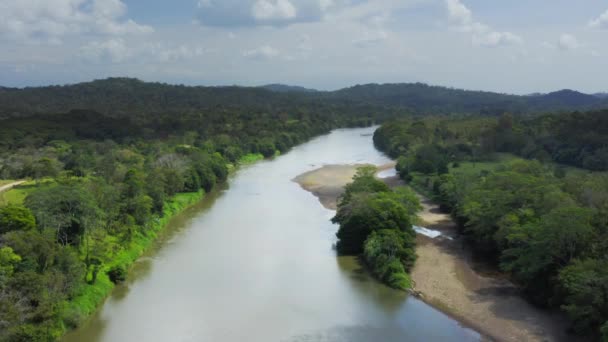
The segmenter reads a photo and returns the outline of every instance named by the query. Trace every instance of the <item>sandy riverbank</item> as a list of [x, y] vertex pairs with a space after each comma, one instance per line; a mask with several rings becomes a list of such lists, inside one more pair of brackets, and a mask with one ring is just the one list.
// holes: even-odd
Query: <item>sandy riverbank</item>
[[[506, 279], [497, 274], [491, 276], [483, 275], [476, 271], [476, 265], [458, 237], [455, 225], [448, 215], [440, 212], [438, 207], [428, 200], [421, 197], [423, 209], [419, 214], [419, 218], [427, 228], [438, 230], [455, 239], [451, 240], [440, 237], [435, 239], [419, 235], [417, 250], [418, 258], [411, 274], [415, 284], [415, 291], [420, 294], [423, 300], [472, 327], [493, 340], [502, 341], [573, 341], [572, 337], [564, 333], [565, 324], [562, 317], [536, 308], [529, 304], [519, 295], [516, 287]], [[337, 199], [342, 192], [345, 185], [350, 182], [360, 165], [329, 165], [300, 175], [293, 180], [305, 189], [313, 193], [327, 209], [337, 209]], [[392, 187], [402, 183], [396, 176], [382, 179]], [[391, 168], [394, 164], [379, 166], [379, 171]]]

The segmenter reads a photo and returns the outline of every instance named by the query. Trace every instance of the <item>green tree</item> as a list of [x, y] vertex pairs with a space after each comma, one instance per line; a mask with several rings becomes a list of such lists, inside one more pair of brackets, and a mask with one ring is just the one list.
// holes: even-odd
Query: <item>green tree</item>
[[16, 230], [29, 230], [34, 228], [36, 224], [35, 219], [32, 213], [29, 209], [18, 205], [10, 204], [4, 207], [0, 207], [0, 234]]
[[381, 230], [372, 232], [366, 240], [364, 246], [364, 258], [374, 274], [380, 279], [392, 287], [404, 289], [411, 287], [410, 281], [406, 273], [414, 264], [416, 258], [415, 249], [415, 235], [401, 231], [392, 229], [390, 230]]
[[340, 197], [340, 206], [348, 203], [353, 195], [357, 193], [364, 193], [368, 194], [384, 192], [389, 192], [390, 190], [386, 184], [374, 177], [377, 170], [374, 166], [365, 166], [357, 169], [357, 170], [352, 182], [346, 185], [344, 192]]
[[589, 334], [594, 332], [601, 325], [608, 320], [608, 261], [604, 260], [589, 259], [575, 261], [561, 271], [559, 275], [559, 283], [565, 294], [563, 308], [573, 320], [573, 327], [576, 331]]
[[51, 230], [55, 232], [57, 241], [65, 245], [70, 244], [80, 244], [84, 235], [90, 230], [97, 226], [102, 215], [91, 193], [79, 185], [59, 185], [51, 187], [42, 188], [30, 194], [25, 200], [25, 205], [33, 212], [40, 230]]
[[360, 193], [351, 197], [350, 201], [339, 207], [336, 216], [331, 220], [335, 223], [339, 223], [340, 227], [336, 235], [339, 239], [336, 247], [339, 253], [349, 255], [355, 255], [363, 252], [363, 246], [365, 241], [372, 231], [385, 229], [394, 229], [406, 232], [412, 231], [411, 222], [407, 210], [389, 195], [381, 193], [374, 194]]
[[11, 247], [2, 247], [0, 250], [0, 292], [3, 288], [7, 281], [12, 275], [14, 270], [14, 266], [22, 260], [20, 256], [14, 252]]
[[570, 264], [574, 259], [583, 257], [590, 252], [589, 247], [597, 235], [595, 229], [590, 225], [591, 215], [589, 210], [577, 207], [558, 208], [543, 216], [537, 221], [524, 225], [521, 230], [517, 230], [508, 236], [510, 246], [502, 253], [501, 262], [501, 267], [505, 270], [513, 273], [516, 279], [520, 281], [536, 299], [548, 299], [553, 291], [552, 279], [556, 276], [560, 269]]

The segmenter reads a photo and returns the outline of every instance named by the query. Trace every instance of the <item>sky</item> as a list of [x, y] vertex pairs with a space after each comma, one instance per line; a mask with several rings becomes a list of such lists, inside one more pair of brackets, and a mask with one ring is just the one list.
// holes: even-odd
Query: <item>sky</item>
[[608, 91], [608, 0], [232, 0], [0, 0], [0, 85], [16, 87], [74, 83], [109, 77], [125, 76], [151, 81], [193, 85], [239, 85], [250, 86], [279, 83], [329, 90], [367, 83], [421, 82], [459, 88], [522, 94], [552, 91], [567, 88], [590, 93]]

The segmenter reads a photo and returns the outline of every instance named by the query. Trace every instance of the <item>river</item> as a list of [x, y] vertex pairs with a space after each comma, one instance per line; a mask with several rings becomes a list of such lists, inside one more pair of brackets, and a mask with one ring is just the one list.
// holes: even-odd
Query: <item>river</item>
[[83, 326], [65, 337], [64, 341], [110, 342], [133, 341], [310, 341], [479, 341], [481, 336], [449, 317], [406, 293], [390, 289], [371, 279], [352, 257], [337, 257], [333, 248], [337, 227], [330, 222], [333, 211], [324, 208], [314, 196], [291, 181], [296, 175], [330, 164], [368, 163], [381, 164], [391, 161], [374, 148], [371, 135], [374, 128], [336, 130], [294, 148], [287, 154], [243, 168], [232, 176], [227, 187], [210, 195], [198, 205], [172, 220], [168, 232], [151, 251], [133, 267], [128, 282], [117, 287], [96, 314]]

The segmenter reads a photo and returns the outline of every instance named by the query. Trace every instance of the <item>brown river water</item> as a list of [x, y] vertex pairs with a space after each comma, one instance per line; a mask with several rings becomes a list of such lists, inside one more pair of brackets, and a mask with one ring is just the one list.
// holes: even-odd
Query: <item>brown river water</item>
[[284, 155], [243, 168], [233, 175], [225, 188], [207, 196], [203, 201], [172, 220], [166, 234], [131, 270], [128, 282], [117, 287], [96, 314], [84, 325], [64, 338], [64, 342], [179, 341], [295, 341], [302, 342], [349, 341], [480, 341], [480, 335], [437, 310], [406, 293], [390, 289], [371, 278], [353, 257], [337, 257], [333, 248], [337, 227], [329, 221], [334, 212], [324, 208], [314, 196], [291, 180], [298, 175], [328, 164], [370, 163], [380, 165], [387, 163], [389, 159], [373, 147], [371, 134], [375, 128], [337, 130], [296, 147]]

